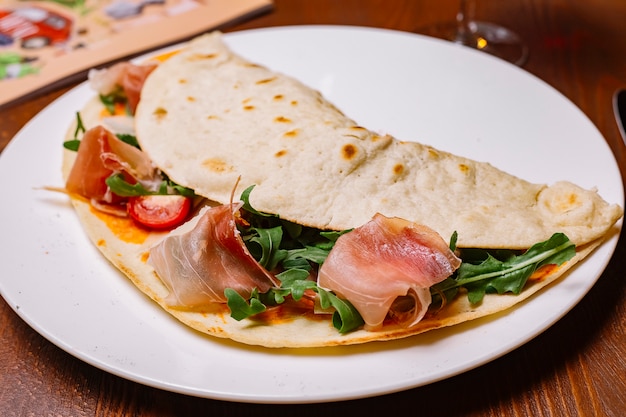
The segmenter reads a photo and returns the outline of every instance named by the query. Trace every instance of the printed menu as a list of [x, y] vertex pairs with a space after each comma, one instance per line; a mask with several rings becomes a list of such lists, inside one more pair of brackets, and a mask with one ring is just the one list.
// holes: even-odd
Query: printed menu
[[97, 67], [153, 49], [187, 39], [203, 32], [222, 27], [229, 23], [271, 10], [273, 0], [45, 0], [39, 1], [3, 0], [0, 4], [0, 106], [58, 85], [79, 76], [92, 67]]

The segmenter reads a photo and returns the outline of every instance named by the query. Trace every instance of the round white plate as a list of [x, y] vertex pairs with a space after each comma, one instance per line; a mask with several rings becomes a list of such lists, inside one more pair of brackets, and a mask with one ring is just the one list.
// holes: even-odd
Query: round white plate
[[[150, 386], [191, 395], [232, 401], [274, 403], [317, 402], [358, 398], [404, 390], [447, 378], [491, 361], [532, 339], [559, 319], [583, 297], [602, 273], [617, 243], [617, 233], [560, 282], [507, 313], [399, 341], [320, 349], [262, 349], [214, 339], [187, 329], [139, 292], [125, 277], [105, 261], [84, 234], [65, 195], [43, 190], [42, 186], [63, 186], [60, 172], [63, 135], [70, 122], [93, 93], [84, 83], [50, 105], [21, 130], [0, 157], [0, 189], [7, 200], [0, 206], [2, 259], [1, 294], [22, 319], [54, 344], [82, 360], [104, 370]], [[596, 186], [607, 201], [623, 204], [623, 187], [617, 165], [601, 134], [575, 106], [549, 86], [520, 69], [486, 55], [448, 43], [406, 33], [374, 29], [323, 26], [273, 28], [228, 34], [225, 38], [234, 50], [250, 59], [296, 77], [320, 91], [360, 124], [405, 140], [417, 140], [445, 150], [484, 161], [531, 181], [550, 183], [564, 178], [588, 188]]]

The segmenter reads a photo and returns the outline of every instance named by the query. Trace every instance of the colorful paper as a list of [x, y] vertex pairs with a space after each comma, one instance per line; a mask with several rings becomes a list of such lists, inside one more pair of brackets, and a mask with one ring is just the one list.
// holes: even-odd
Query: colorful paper
[[84, 76], [85, 70], [128, 57], [159, 47], [187, 39], [197, 34], [220, 27], [235, 20], [248, 17], [271, 9], [273, 0], [57, 0], [35, 1], [3, 0], [0, 5], [0, 106], [20, 98], [72, 80], [72, 76]]

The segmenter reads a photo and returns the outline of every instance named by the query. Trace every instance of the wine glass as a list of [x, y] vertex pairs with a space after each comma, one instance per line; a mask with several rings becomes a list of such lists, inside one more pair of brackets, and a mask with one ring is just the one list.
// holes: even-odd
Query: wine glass
[[475, 21], [474, 16], [475, 3], [470, 0], [460, 0], [459, 9], [454, 22], [445, 23], [423, 28], [417, 31], [423, 34], [440, 38], [447, 40], [485, 52], [498, 57], [519, 66], [523, 66], [528, 58], [528, 48], [518, 34], [511, 30], [502, 26], [489, 22]]

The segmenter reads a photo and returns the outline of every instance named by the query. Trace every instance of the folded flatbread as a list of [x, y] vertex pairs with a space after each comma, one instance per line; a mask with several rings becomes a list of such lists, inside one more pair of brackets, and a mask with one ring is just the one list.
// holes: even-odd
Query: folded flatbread
[[[172, 307], [165, 301], [170, 292], [147, 261], [150, 248], [166, 236], [168, 232], [148, 232], [133, 225], [132, 221], [96, 211], [85, 199], [71, 197], [85, 230], [99, 250], [141, 290], [179, 320], [200, 332], [249, 344], [273, 347], [318, 347], [396, 339], [455, 324], [505, 310], [527, 298], [559, 278], [598, 246], [622, 214], [622, 207], [607, 203], [595, 192], [564, 181], [553, 185], [533, 184], [503, 172], [486, 163], [474, 161], [413, 142], [405, 142], [367, 130], [349, 119], [318, 93], [294, 79], [249, 62], [227, 49], [218, 32], [196, 39], [155, 69], [146, 81], [136, 115], [136, 134], [142, 148], [172, 180], [217, 203], [228, 203], [239, 178], [238, 194], [252, 184], [251, 203], [255, 208], [301, 224], [319, 228], [340, 230], [357, 227], [369, 221], [376, 212], [430, 226], [446, 240], [457, 230], [461, 247], [525, 249], [557, 232], [564, 232], [577, 246], [577, 255], [565, 264], [532, 277], [521, 295], [486, 295], [480, 305], [471, 305], [463, 293], [441, 308], [430, 310], [422, 321], [408, 329], [389, 324], [376, 331], [359, 330], [340, 335], [327, 318], [296, 311], [277, 320], [269, 314], [238, 321], [232, 319], [226, 306], [219, 304], [188, 310]], [[101, 105], [94, 100], [81, 112], [87, 128], [97, 123]], [[64, 170], [66, 177], [73, 163], [73, 152], [65, 151]]]
[[257, 210], [279, 214], [282, 218], [313, 227], [340, 230], [358, 227], [379, 213], [428, 225], [446, 239], [457, 230], [459, 247], [504, 248], [527, 248], [537, 242], [546, 240], [556, 231], [564, 232], [575, 244], [584, 244], [602, 237], [622, 214], [620, 206], [607, 204], [597, 193], [566, 182], [551, 185], [533, 184], [505, 173], [488, 164], [453, 155], [419, 143], [401, 141], [363, 128], [346, 116], [318, 93], [296, 80], [250, 62], [233, 53], [222, 41], [218, 32], [193, 40], [185, 49], [162, 64], [151, 74], [143, 88], [136, 116], [137, 135], [141, 145], [157, 165], [176, 182], [194, 189], [198, 194], [222, 203], [228, 202], [237, 179], [241, 177], [236, 195], [252, 184], [257, 184], [250, 201]]

